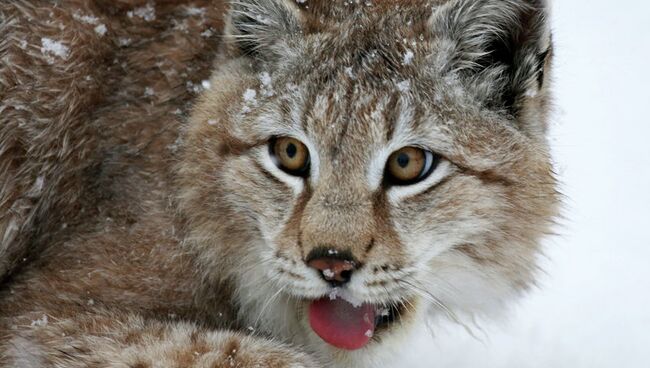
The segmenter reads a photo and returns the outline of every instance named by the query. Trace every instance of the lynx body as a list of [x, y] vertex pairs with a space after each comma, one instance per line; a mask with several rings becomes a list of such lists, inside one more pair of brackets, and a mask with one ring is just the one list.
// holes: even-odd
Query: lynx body
[[[545, 1], [450, 0], [370, 1], [283, 0], [197, 1], [191, 7], [180, 2], [78, 1], [51, 8], [27, 0], [0, 5], [0, 27], [7, 35], [0, 48], [7, 56], [0, 69], [0, 174], [0, 263], [5, 278], [0, 294], [0, 364], [18, 367], [395, 367], [433, 316], [461, 322], [474, 315], [496, 313], [534, 284], [541, 239], [550, 232], [559, 202], [546, 140], [551, 52]], [[49, 24], [29, 21], [47, 17]]]

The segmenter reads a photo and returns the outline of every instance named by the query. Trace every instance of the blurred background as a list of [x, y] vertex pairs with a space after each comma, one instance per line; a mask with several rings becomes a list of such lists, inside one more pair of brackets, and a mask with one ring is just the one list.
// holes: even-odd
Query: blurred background
[[556, 58], [555, 67], [556, 112], [551, 126], [551, 142], [566, 202], [558, 236], [546, 242], [545, 272], [539, 287], [520, 302], [506, 322], [482, 323], [474, 338], [457, 326], [435, 326], [435, 340], [423, 339], [441, 360], [425, 365], [435, 367], [543, 368], [650, 367], [650, 110], [650, 3], [634, 0], [611, 1], [599, 0], [555, 0], [553, 17]]

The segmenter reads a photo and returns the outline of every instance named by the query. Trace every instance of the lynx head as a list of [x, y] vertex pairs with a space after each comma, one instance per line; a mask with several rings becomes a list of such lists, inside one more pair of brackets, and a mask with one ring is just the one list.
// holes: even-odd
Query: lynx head
[[558, 204], [546, 139], [550, 43], [544, 0], [352, 1], [237, 0], [232, 2], [226, 34], [228, 45], [205, 94], [196, 105], [187, 137], [181, 171], [180, 203], [189, 225], [188, 241], [201, 255], [209, 279], [233, 282], [241, 323], [287, 338], [344, 365], [379, 366], [379, 354], [420, 327], [427, 316], [481, 313], [495, 309], [532, 285], [541, 237], [548, 233]]

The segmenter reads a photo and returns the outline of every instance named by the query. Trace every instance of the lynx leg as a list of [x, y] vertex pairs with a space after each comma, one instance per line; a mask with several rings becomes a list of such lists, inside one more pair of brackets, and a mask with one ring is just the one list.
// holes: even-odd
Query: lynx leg
[[260, 367], [281, 368], [316, 367], [308, 356], [285, 345], [228, 331], [209, 331], [185, 322], [165, 322], [146, 320], [136, 315], [122, 315], [107, 312], [93, 315], [81, 314], [66, 318], [59, 318], [45, 314], [26, 314], [8, 321], [10, 325], [3, 340], [0, 352], [2, 366], [13, 367], [131, 367], [135, 368], [156, 367], [197, 367], [224, 368], [236, 367], [245, 368]]

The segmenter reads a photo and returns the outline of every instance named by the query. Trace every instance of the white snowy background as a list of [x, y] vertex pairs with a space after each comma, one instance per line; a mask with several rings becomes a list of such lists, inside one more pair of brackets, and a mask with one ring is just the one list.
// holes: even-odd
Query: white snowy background
[[477, 340], [453, 325], [437, 329], [435, 339], [423, 339], [423, 344], [435, 353], [436, 361], [420, 362], [416, 365], [425, 367], [551, 368], [650, 367], [650, 46], [650, 3], [638, 0], [555, 0], [553, 18], [556, 51], [555, 80], [557, 109], [551, 131], [551, 142], [566, 201], [562, 226], [558, 228], [559, 236], [546, 242], [545, 276], [541, 280], [540, 287], [521, 301], [506, 322], [483, 324]]

